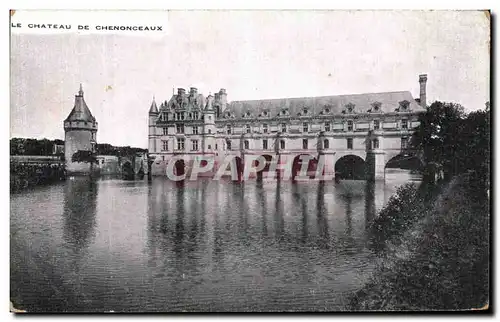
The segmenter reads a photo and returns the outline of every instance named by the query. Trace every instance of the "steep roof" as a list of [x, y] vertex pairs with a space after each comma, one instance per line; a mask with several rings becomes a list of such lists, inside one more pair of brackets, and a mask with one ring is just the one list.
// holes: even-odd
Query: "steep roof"
[[150, 108], [149, 113], [158, 113], [158, 110], [157, 105], [155, 101], [155, 99], [153, 96], [153, 100]]
[[75, 97], [75, 101], [74, 106], [72, 110], [68, 116], [65, 121], [80, 121], [95, 122], [95, 118], [93, 116], [84, 99], [83, 94], [82, 85], [80, 85], [80, 89], [77, 96], [76, 94]]
[[400, 102], [409, 101], [409, 110], [414, 111], [425, 111], [415, 100], [409, 91], [394, 92], [371, 93], [329, 96], [291, 98], [239, 101], [234, 101], [228, 104], [228, 108], [223, 111], [233, 114], [235, 118], [239, 118], [249, 111], [252, 117], [258, 116], [265, 111], [272, 117], [277, 116], [282, 110], [287, 109], [288, 115], [295, 116], [307, 109], [307, 115], [317, 115], [322, 114], [326, 111], [331, 114], [341, 114], [347, 107], [352, 106], [355, 113], [365, 113], [374, 109], [375, 106], [379, 106], [379, 111], [384, 113], [393, 112], [400, 106]]

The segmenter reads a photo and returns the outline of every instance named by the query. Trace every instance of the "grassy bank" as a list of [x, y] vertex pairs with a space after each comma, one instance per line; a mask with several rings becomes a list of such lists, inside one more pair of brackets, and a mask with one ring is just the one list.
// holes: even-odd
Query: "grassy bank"
[[11, 163], [10, 168], [10, 191], [13, 192], [36, 186], [43, 185], [65, 180], [66, 175], [65, 170], [63, 165], [55, 164], [33, 164]]
[[403, 187], [381, 212], [373, 227], [375, 234], [387, 229], [384, 254], [370, 282], [354, 295], [347, 309], [354, 310], [462, 310], [482, 308], [488, 304], [489, 262], [489, 201], [484, 191], [472, 175], [464, 175], [454, 179], [440, 190], [433, 199], [424, 196], [414, 188]]

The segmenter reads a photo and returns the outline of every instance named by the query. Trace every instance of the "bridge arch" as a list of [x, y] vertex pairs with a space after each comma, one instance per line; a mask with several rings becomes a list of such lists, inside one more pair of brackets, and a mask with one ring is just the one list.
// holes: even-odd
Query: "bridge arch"
[[174, 168], [175, 174], [176, 176], [180, 176], [185, 175], [185, 174], [186, 165], [184, 159], [177, 159], [176, 161], [175, 159]]
[[[273, 158], [273, 156], [268, 154], [265, 154], [261, 156], [265, 159], [265, 165], [263, 169], [257, 172], [257, 177], [258, 179], [262, 179], [265, 172], [268, 172], [270, 168]], [[254, 166], [259, 166], [259, 161], [257, 160], [254, 161]]]
[[[311, 172], [316, 172], [318, 163], [318, 159], [313, 155], [307, 153], [303, 153], [294, 157], [292, 165], [292, 180], [296, 180], [294, 179], [299, 175], [302, 165], [303, 162], [308, 162], [307, 172], [309, 177]], [[300, 158], [303, 156], [307, 156], [308, 157], [308, 161], [304, 161]]]
[[357, 155], [353, 154], [349, 154], [341, 157], [335, 162], [335, 179], [338, 180], [342, 179], [359, 180], [366, 180], [366, 164], [365, 160], [361, 157]]
[[127, 160], [122, 164], [121, 169], [123, 179], [125, 179], [129, 180], [134, 179], [135, 175], [135, 172], [131, 162], [128, 160]]
[[386, 162], [384, 167], [385, 169], [390, 168], [396, 168], [408, 170], [418, 171], [422, 171], [424, 167], [424, 163], [423, 163], [422, 159], [415, 155], [408, 154], [402, 153], [394, 155], [388, 155], [386, 158]]

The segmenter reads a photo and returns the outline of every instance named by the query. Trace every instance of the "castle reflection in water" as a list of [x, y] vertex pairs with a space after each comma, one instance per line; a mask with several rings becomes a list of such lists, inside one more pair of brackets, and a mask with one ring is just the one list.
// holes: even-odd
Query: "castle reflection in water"
[[378, 210], [402, 183], [412, 179], [409, 174], [389, 176], [387, 181], [368, 185], [365, 181], [317, 182], [300, 183], [247, 181], [243, 183], [203, 180], [178, 183], [158, 177], [149, 182], [78, 178], [58, 184], [11, 195], [11, 298], [19, 307], [34, 311], [197, 311], [340, 310], [350, 295], [367, 280], [375, 264], [375, 251], [371, 244], [371, 234], [367, 228]]

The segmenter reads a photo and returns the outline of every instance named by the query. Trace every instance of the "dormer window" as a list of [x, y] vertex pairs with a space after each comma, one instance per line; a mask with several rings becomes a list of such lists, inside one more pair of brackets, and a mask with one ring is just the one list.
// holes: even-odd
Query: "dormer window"
[[263, 116], [267, 116], [268, 115], [267, 111], [264, 111], [263, 114]]
[[303, 115], [307, 115], [308, 111], [305, 107], [303, 110]]
[[352, 113], [354, 112], [355, 104], [351, 103], [349, 103], [345, 105], [345, 109], [347, 112], [348, 113]]
[[375, 102], [371, 104], [372, 109], [368, 111], [379, 112], [380, 112], [381, 106], [382, 104], [379, 102]]
[[406, 100], [404, 100], [399, 102], [399, 109], [398, 107], [397, 111], [401, 111], [404, 112], [409, 110], [409, 108], [410, 102]]

